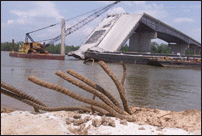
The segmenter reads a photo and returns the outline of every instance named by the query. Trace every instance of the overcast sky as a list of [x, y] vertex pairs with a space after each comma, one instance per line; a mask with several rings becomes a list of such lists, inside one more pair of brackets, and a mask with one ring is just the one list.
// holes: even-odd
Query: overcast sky
[[[82, 14], [95, 9], [105, 6], [116, 1], [48, 1], [1, 1], [1, 42], [12, 42], [12, 38], [17, 42], [25, 40], [25, 34], [28, 32], [57, 23], [60, 23], [53, 27], [34, 33], [30, 34], [35, 41], [39, 41], [56, 37], [61, 34], [61, 26], [60, 22], [63, 17], [67, 20], [68, 19]], [[201, 1], [121, 1], [101, 16], [77, 31], [65, 37], [65, 44], [68, 45], [80, 46], [84, 41], [87, 37], [96, 27], [107, 14], [118, 14], [127, 12], [131, 14], [137, 14], [146, 13], [156, 18], [182, 32], [196, 40], [196, 41], [201, 42]], [[73, 20], [66, 21], [66, 28], [70, 27], [79, 21], [91, 14], [86, 15]], [[156, 40], [159, 42], [163, 42], [162, 40]], [[56, 44], [61, 41], [54, 43]]]

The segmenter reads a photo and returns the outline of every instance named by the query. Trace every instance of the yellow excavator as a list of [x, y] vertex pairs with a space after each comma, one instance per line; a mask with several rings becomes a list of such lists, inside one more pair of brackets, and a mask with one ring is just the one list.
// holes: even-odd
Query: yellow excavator
[[[23, 45], [19, 45], [19, 49], [18, 52], [21, 53], [27, 54], [31, 53], [36, 54], [48, 54], [48, 51], [45, 51], [45, 48], [57, 41], [61, 39], [61, 35], [58, 36], [52, 39], [47, 39], [50, 40], [52, 40], [47, 44], [45, 44], [45, 42], [42, 44], [34, 41], [29, 34], [46, 28], [51, 27], [57, 24], [54, 24], [49, 26], [30, 32], [26, 33], [25, 38], [25, 42], [24, 40]], [[102, 8], [90, 15], [86, 18], [69, 28], [68, 27], [65, 31], [65, 36], [66, 36], [72, 33], [85, 25], [93, 20], [98, 17], [105, 12], [114, 5], [120, 2], [121, 1], [117, 1], [113, 3], [103, 8]], [[32, 40], [30, 41], [32, 42], [28, 42], [28, 39]], [[46, 41], [48, 41], [47, 40], [43, 40]]]
[[38, 53], [48, 54], [48, 51], [45, 51], [45, 43], [43, 44], [35, 42], [25, 42], [27, 41], [23, 42], [23, 45], [19, 45], [19, 49], [18, 52], [21, 53], [30, 54], [28, 53], [40, 54]]

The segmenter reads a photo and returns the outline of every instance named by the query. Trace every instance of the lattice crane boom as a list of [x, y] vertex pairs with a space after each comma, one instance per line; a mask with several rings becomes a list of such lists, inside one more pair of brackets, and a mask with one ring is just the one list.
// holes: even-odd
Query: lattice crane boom
[[[93, 20], [98, 17], [109, 9], [116, 4], [120, 2], [121, 1], [117, 1], [101, 9], [90, 15], [86, 18], [82, 20], [76, 24], [70, 27], [65, 30], [65, 36], [69, 35], [76, 31], [87, 24]], [[51, 40], [47, 45], [46, 43], [46, 47], [61, 39], [61, 33], [60, 35]]]

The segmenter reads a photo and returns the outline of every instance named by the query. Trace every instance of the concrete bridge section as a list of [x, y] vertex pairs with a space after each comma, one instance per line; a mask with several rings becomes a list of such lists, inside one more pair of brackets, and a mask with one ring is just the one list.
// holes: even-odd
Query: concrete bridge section
[[127, 41], [129, 38], [129, 50], [137, 52], [150, 52], [150, 45], [151, 39], [155, 39], [158, 38], [166, 41], [171, 48], [171, 51], [175, 54], [179, 53], [181, 54], [185, 54], [185, 49], [187, 48], [192, 51], [196, 54], [201, 54], [200, 49], [201, 51], [201, 43], [200, 43], [188, 36], [179, 31], [147, 14], [130, 14], [126, 13], [120, 14], [109, 15], [105, 17], [95, 30], [90, 34], [86, 40], [80, 47], [77, 51], [69, 52], [68, 55], [80, 58], [85, 60], [85, 51], [93, 51], [102, 53], [103, 52], [118, 52]]
[[[194, 54], [201, 54], [201, 43], [198, 42], [192, 38], [186, 35], [174, 28], [160, 21], [149, 15], [144, 13], [141, 19], [140, 20], [140, 25], [136, 31], [137, 33], [148, 32], [152, 33], [153, 32], [157, 33], [157, 36], [153, 38], [157, 38], [156, 37], [165, 41], [166, 41], [171, 48], [171, 52], [172, 52], [175, 54], [179, 53], [184, 54], [185, 54], [185, 50], [187, 47], [190, 51], [194, 51]], [[141, 40], [143, 40], [142, 38]]]

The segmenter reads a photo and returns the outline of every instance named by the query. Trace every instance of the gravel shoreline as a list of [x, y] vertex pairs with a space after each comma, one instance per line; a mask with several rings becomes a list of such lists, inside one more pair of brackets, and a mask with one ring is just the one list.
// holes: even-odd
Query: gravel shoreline
[[159, 135], [163, 134], [170, 135], [188, 135], [201, 134], [201, 111], [192, 109], [187, 109], [189, 110], [179, 112], [169, 111], [165, 111], [157, 109], [150, 109], [146, 107], [131, 107], [133, 117], [137, 117], [135, 122], [130, 122], [123, 120], [121, 120], [115, 117], [103, 116], [98, 115], [95, 113], [81, 113], [78, 111], [70, 112], [72, 111], [45, 112], [37, 113], [27, 111], [23, 111], [18, 109], [1, 106], [1, 134], [4, 135], [20, 134], [41, 135], [45, 134], [64, 135], [70, 135], [75, 134], [84, 135], [82, 134], [88, 135], [107, 134], [111, 135], [115, 134], [126, 135], [136, 135], [140, 134], [149, 135]]

